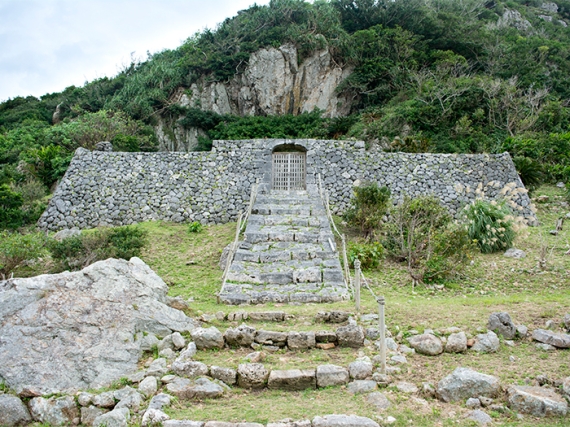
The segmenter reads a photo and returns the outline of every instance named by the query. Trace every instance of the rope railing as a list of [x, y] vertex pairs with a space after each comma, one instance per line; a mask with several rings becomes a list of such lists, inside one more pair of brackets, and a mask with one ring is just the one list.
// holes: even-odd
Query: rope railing
[[347, 252], [346, 245], [346, 240], [345, 235], [340, 233], [334, 222], [330, 209], [329, 198], [328, 192], [325, 191], [322, 184], [321, 176], [322, 175], [318, 174], [318, 189], [321, 200], [325, 209], [326, 215], [328, 220], [331, 225], [332, 230], [338, 235], [341, 241], [342, 246], [343, 266], [343, 271], [346, 288], [351, 292], [354, 298], [354, 288], [352, 284], [352, 280], [350, 275]]

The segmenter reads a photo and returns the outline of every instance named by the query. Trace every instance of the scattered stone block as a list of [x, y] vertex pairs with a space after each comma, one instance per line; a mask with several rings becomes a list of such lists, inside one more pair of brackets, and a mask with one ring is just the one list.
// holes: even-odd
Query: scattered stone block
[[351, 313], [339, 311], [332, 311], [330, 312], [321, 312], [317, 313], [315, 321], [319, 322], [328, 323], [343, 323], [347, 321], [351, 315]]
[[402, 381], [400, 382], [395, 383], [395, 387], [396, 387], [398, 391], [405, 393], [411, 394], [413, 393], [417, 393], [419, 389], [416, 385], [408, 382], [407, 382]]
[[19, 397], [7, 394], [0, 394], [0, 425], [6, 427], [12, 427], [31, 423], [32, 418], [27, 408]]
[[150, 376], [148, 377], [147, 377], [139, 384], [138, 391], [147, 398], [152, 396], [157, 392], [158, 388], [158, 382], [156, 377]]
[[372, 380], [356, 380], [349, 383], [347, 389], [349, 393], [354, 394], [359, 394], [368, 393], [377, 390], [377, 383]]
[[240, 387], [245, 388], [258, 389], [264, 387], [269, 377], [269, 373], [263, 364], [257, 363], [251, 363], [247, 364], [240, 364], [238, 367], [237, 374], [238, 378], [237, 382]]
[[205, 423], [200, 421], [182, 420], [167, 420], [162, 422], [162, 427], [204, 427]]
[[466, 402], [466, 407], [470, 409], [476, 409], [481, 408], [481, 401], [477, 398], [468, 398]]
[[335, 332], [329, 331], [317, 331], [315, 334], [315, 339], [316, 343], [336, 343], [337, 341], [337, 337]]
[[500, 384], [498, 378], [490, 375], [483, 374], [468, 368], [458, 367], [454, 372], [443, 379], [438, 383], [437, 394], [440, 399], [445, 402], [450, 402], [463, 401], [469, 398], [482, 396], [489, 397], [496, 397], [500, 392]]
[[130, 419], [130, 411], [126, 408], [118, 408], [97, 417], [93, 422], [93, 427], [127, 427]]
[[365, 337], [363, 329], [357, 325], [348, 325], [340, 327], [336, 330], [338, 341], [340, 347], [345, 347], [358, 348], [363, 346]]
[[409, 338], [408, 341], [411, 347], [417, 352], [421, 354], [433, 356], [441, 354], [443, 351], [443, 345], [440, 339], [434, 335], [425, 333], [420, 335], [416, 335]]
[[522, 250], [513, 248], [509, 248], [504, 254], [505, 257], [508, 257], [517, 259], [521, 259], [525, 257], [526, 257], [526, 253]]
[[110, 408], [114, 407], [116, 403], [115, 400], [113, 392], [105, 392], [94, 396], [92, 399], [93, 404], [98, 407], [106, 408]]
[[377, 423], [369, 418], [352, 415], [332, 414], [334, 415], [326, 415], [322, 417], [318, 416], [312, 420], [312, 427], [380, 427]]
[[563, 398], [551, 389], [545, 387], [523, 386], [517, 386], [513, 385], [507, 389], [508, 403], [511, 409], [524, 414], [528, 414], [537, 417], [544, 417], [548, 416], [557, 417], [565, 417], [568, 411], [568, 404]]
[[255, 328], [243, 324], [235, 328], [229, 328], [225, 331], [224, 335], [224, 339], [227, 345], [231, 347], [249, 347], [254, 341], [256, 332]]
[[297, 369], [291, 370], [272, 370], [268, 379], [268, 389], [295, 390], [299, 390], [312, 389], [316, 388], [316, 374], [314, 369], [301, 370]]
[[551, 345], [558, 348], [570, 348], [570, 335], [566, 334], [556, 333], [555, 332], [542, 329], [537, 329], [533, 331], [532, 336], [533, 339], [542, 343]]
[[276, 312], [252, 312], [248, 314], [249, 319], [255, 321], [263, 321], [280, 322], [284, 321], [286, 317], [286, 313], [284, 312], [274, 311]]
[[372, 392], [366, 396], [366, 401], [373, 406], [379, 411], [385, 410], [390, 407], [391, 403], [387, 397], [383, 393], [379, 392]]
[[214, 366], [210, 366], [210, 374], [212, 378], [219, 380], [223, 382], [228, 385], [235, 385], [237, 382], [237, 371], [233, 369], [224, 367]]
[[87, 426], [92, 426], [96, 418], [108, 412], [105, 410], [92, 405], [86, 407], [81, 407], [80, 413], [81, 419], [81, 424]]
[[194, 378], [202, 376], [207, 375], [208, 371], [208, 367], [204, 363], [190, 360], [180, 360], [179, 361], [180, 357], [173, 362], [171, 366], [171, 370], [177, 375], [189, 378]]
[[495, 332], [496, 334], [501, 335], [505, 338], [509, 340], [515, 338], [517, 332], [516, 327], [512, 321], [509, 314], [505, 312], [495, 312], [490, 315], [488, 321], [487, 325], [487, 329]]
[[313, 332], [289, 332], [287, 338], [287, 345], [289, 349], [293, 351], [300, 350], [305, 350], [309, 349], [314, 348], [316, 344], [315, 333]]
[[343, 367], [329, 364], [330, 365], [322, 365], [318, 366], [316, 370], [316, 374], [317, 386], [321, 388], [332, 386], [344, 385], [348, 383], [349, 379], [349, 373], [347, 369]]
[[357, 380], [364, 380], [372, 375], [373, 367], [372, 363], [368, 360], [358, 360], [349, 364], [348, 371], [349, 369], [350, 378]]
[[466, 418], [475, 421], [478, 425], [483, 426], [487, 426], [488, 424], [492, 424], [493, 420], [488, 414], [483, 411], [479, 409], [477, 409], [467, 414]]
[[220, 349], [224, 347], [224, 338], [222, 334], [216, 327], [213, 326], [209, 328], [197, 328], [192, 331], [191, 334], [193, 340], [196, 345], [197, 349]]
[[465, 333], [461, 331], [462, 332], [452, 333], [448, 338], [445, 347], [445, 352], [450, 353], [459, 353], [467, 351], [467, 338]]
[[500, 344], [499, 340], [497, 336], [493, 331], [489, 331], [488, 333], [484, 334], [480, 334], [476, 336], [476, 340], [474, 344], [471, 348], [473, 350], [480, 353], [493, 353], [498, 351]]
[[288, 334], [283, 332], [276, 332], [270, 331], [260, 330], [256, 332], [255, 338], [255, 342], [264, 345], [272, 345], [280, 347], [284, 347], [286, 345]]

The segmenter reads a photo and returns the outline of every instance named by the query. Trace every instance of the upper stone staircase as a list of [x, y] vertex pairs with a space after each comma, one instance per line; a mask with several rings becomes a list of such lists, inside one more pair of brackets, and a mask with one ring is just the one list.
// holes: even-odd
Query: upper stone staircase
[[220, 302], [231, 304], [257, 304], [269, 302], [284, 303], [288, 302], [317, 303], [331, 302], [348, 299], [349, 295], [325, 208], [315, 185], [309, 185], [307, 191], [267, 191], [257, 196], [244, 233], [244, 240], [240, 242], [226, 277], [225, 283], [219, 295]]

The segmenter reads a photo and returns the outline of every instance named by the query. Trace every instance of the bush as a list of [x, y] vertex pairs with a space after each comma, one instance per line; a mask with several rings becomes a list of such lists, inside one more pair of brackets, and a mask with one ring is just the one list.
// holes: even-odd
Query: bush
[[0, 274], [3, 279], [7, 278], [13, 271], [25, 261], [30, 261], [41, 257], [45, 250], [46, 236], [42, 233], [36, 233], [24, 234], [2, 231], [0, 234]]
[[68, 238], [61, 241], [51, 240], [48, 247], [52, 257], [59, 266], [58, 270], [75, 270], [83, 268], [97, 261], [115, 257], [116, 258], [129, 259], [134, 256], [139, 256], [142, 250], [147, 243], [148, 239], [148, 233], [139, 227], [133, 226], [124, 226], [113, 228], [101, 228], [82, 233], [81, 235]]
[[22, 195], [12, 190], [8, 184], [2, 184], [0, 187], [0, 229], [14, 229], [20, 227], [22, 224], [23, 213], [21, 209], [23, 202]]
[[383, 216], [386, 214], [390, 199], [390, 190], [386, 187], [379, 187], [377, 183], [374, 183], [360, 187], [356, 187], [354, 191], [354, 196], [351, 201], [352, 206], [345, 215], [345, 219], [350, 224], [359, 227], [366, 238], [370, 238], [381, 225]]
[[510, 248], [515, 237], [515, 233], [513, 226], [512, 214], [510, 210], [504, 202], [489, 201], [478, 199], [464, 208], [464, 219], [467, 224], [469, 237], [476, 241], [477, 245], [482, 253], [491, 253], [505, 250]]
[[413, 199], [407, 197], [397, 206], [391, 210], [391, 221], [386, 230], [384, 245], [392, 257], [398, 261], [407, 263], [408, 271], [414, 284], [426, 282], [438, 282], [452, 278], [460, 273], [468, 260], [472, 244], [468, 237], [466, 232], [453, 223], [451, 216], [434, 196], [423, 196]]
[[536, 189], [544, 180], [544, 175], [542, 171], [542, 167], [540, 163], [530, 158], [522, 156], [516, 156], [513, 158], [513, 162], [522, 182], [529, 191]]
[[201, 223], [197, 221], [193, 221], [195, 222], [190, 223], [188, 227], [188, 231], [191, 233], [198, 233], [202, 231], [203, 227]]
[[367, 243], [350, 242], [348, 246], [348, 255], [350, 266], [354, 268], [354, 262], [357, 258], [361, 263], [361, 269], [372, 269], [378, 267], [380, 261], [383, 256], [384, 250], [383, 246], [379, 242]]

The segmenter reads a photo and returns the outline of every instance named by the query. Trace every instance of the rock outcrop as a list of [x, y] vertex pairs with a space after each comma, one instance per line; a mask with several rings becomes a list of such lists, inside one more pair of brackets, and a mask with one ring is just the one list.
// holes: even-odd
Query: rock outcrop
[[[244, 71], [235, 75], [229, 82], [210, 81], [207, 76], [203, 76], [187, 90], [180, 88], [173, 96], [173, 101], [183, 106], [210, 111], [220, 114], [229, 114], [241, 116], [298, 114], [312, 111], [317, 108], [323, 111], [325, 117], [336, 117], [348, 114], [351, 106], [351, 99], [348, 94], [338, 93], [336, 87], [353, 72], [350, 67], [341, 68], [334, 63], [328, 49], [318, 50], [308, 57], [299, 65], [297, 48], [291, 44], [286, 44], [276, 48], [264, 48], [252, 54]], [[199, 137], [204, 135], [203, 130], [196, 128], [186, 129], [175, 124], [172, 128], [162, 119], [156, 128], [161, 150], [166, 151], [190, 151], [195, 148]]]
[[197, 325], [182, 312], [166, 305], [167, 284], [137, 257], [129, 261], [112, 259], [95, 263], [78, 272], [45, 275], [23, 279], [14, 279], [0, 282], [0, 377], [10, 387], [20, 393], [26, 390], [34, 395], [54, 393], [105, 386], [114, 381], [137, 370], [137, 363], [142, 353], [143, 331], [163, 337], [175, 331], [192, 331]]

